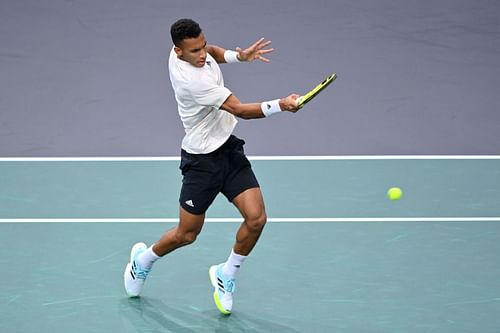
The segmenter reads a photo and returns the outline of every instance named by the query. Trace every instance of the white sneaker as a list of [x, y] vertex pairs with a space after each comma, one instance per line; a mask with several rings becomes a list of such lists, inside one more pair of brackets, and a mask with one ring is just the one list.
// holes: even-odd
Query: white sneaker
[[127, 265], [125, 269], [124, 276], [124, 284], [127, 294], [131, 297], [135, 297], [139, 296], [142, 288], [144, 284], [146, 278], [151, 270], [142, 268], [136, 261], [138, 255], [145, 251], [147, 248], [147, 244], [140, 242], [134, 245], [131, 250], [130, 257], [130, 261]]
[[209, 273], [210, 280], [212, 285], [215, 289], [213, 296], [215, 304], [219, 311], [223, 314], [227, 315], [231, 314], [233, 299], [232, 297], [235, 290], [235, 278], [229, 278], [222, 273], [222, 268], [224, 264], [210, 266]]

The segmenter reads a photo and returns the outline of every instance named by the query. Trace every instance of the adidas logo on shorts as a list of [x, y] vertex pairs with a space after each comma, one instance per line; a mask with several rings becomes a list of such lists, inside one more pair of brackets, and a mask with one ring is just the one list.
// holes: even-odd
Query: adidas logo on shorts
[[194, 204], [192, 200], [188, 200], [184, 202], [186, 203], [185, 204], [191, 207], [194, 207]]

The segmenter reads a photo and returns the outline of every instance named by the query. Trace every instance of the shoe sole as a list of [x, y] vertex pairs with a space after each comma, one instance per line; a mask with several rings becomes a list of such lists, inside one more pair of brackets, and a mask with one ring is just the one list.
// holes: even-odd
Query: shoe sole
[[[130, 260], [125, 269], [124, 274], [124, 285], [126, 284], [126, 280], [128, 276], [130, 273], [132, 267], [132, 263], [134, 259], [134, 255], [138, 249], [143, 248], [147, 248], [146, 244], [142, 242], [141, 242], [134, 244], [134, 245], [131, 250], [130, 255]], [[130, 293], [125, 287], [126, 292], [129, 297], [138, 297], [139, 295], [140, 294]]]
[[230, 315], [231, 311], [226, 310], [222, 305], [219, 298], [218, 293], [218, 287], [217, 282], [216, 273], [218, 266], [214, 265], [210, 267], [209, 271], [209, 275], [210, 281], [212, 285], [215, 289], [213, 295], [214, 302], [217, 308], [222, 314], [226, 315]]

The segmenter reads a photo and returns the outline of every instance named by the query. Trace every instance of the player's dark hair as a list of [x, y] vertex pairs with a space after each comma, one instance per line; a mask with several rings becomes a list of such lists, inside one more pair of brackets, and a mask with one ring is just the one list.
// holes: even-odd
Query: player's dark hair
[[185, 19], [180, 19], [172, 24], [170, 32], [171, 32], [171, 37], [173, 42], [175, 46], [179, 47], [180, 43], [185, 39], [192, 38], [196, 38], [200, 35], [202, 31], [198, 23], [190, 19], [183, 18]]

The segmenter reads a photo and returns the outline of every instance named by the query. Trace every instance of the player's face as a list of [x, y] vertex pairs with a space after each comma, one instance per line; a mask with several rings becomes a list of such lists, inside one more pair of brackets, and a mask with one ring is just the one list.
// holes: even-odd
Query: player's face
[[202, 32], [198, 37], [185, 39], [181, 42], [180, 47], [175, 47], [175, 51], [178, 57], [183, 60], [186, 61], [196, 67], [203, 67], [206, 61], [207, 53], [206, 48], [207, 42]]

